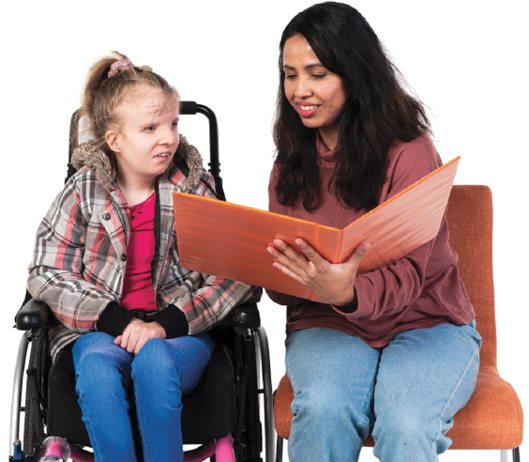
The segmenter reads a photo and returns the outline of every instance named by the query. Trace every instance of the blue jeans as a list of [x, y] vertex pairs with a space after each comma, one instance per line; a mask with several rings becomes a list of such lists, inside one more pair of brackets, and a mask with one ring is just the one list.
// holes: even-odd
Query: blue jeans
[[288, 444], [289, 457], [292, 462], [333, 461], [342, 462], [357, 461], [362, 445], [371, 427], [375, 442], [374, 455], [383, 462], [437, 461], [439, 455], [449, 447], [451, 440], [445, 435], [453, 423], [453, 415], [466, 404], [474, 390], [479, 366], [479, 353], [481, 339], [473, 323], [463, 326], [442, 324], [432, 328], [413, 330], [398, 335], [384, 348], [372, 348], [359, 338], [331, 330], [316, 328], [296, 331], [289, 334], [286, 341], [286, 368], [294, 390], [294, 399], [290, 408], [294, 416]]
[[114, 337], [101, 332], [93, 332], [84, 335], [77, 340], [73, 348], [73, 356], [76, 375], [76, 388], [83, 417], [97, 461], [136, 461], [133, 419], [131, 415], [134, 409], [131, 401], [135, 398], [137, 420], [141, 436], [145, 461], [183, 461], [183, 451], [181, 424], [181, 396], [196, 386], [213, 352], [214, 344], [208, 335], [187, 336], [168, 340], [156, 338], [149, 340], [135, 356], [113, 343]]

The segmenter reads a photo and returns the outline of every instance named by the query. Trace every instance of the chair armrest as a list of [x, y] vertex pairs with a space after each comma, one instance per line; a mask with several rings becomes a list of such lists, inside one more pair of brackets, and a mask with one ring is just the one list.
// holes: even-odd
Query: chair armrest
[[16, 329], [25, 331], [35, 329], [43, 329], [47, 326], [50, 313], [49, 307], [43, 302], [30, 299], [18, 312], [16, 318]]
[[253, 330], [259, 328], [261, 324], [260, 319], [260, 315], [258, 310], [257, 303], [248, 303], [239, 306], [233, 309], [231, 319], [233, 326], [237, 329], [251, 329]]

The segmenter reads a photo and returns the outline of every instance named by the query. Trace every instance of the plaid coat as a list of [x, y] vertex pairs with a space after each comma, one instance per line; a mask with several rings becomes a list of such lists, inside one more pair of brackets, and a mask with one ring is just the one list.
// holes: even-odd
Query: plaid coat
[[[52, 359], [65, 346], [83, 334], [95, 330], [100, 315], [110, 302], [120, 302], [127, 263], [127, 246], [130, 233], [130, 211], [117, 185], [115, 172], [102, 152], [91, 154], [76, 152], [71, 162], [80, 168], [69, 180], [61, 193], [57, 196], [38, 229], [33, 259], [29, 268], [28, 290], [35, 299], [44, 301], [55, 315], [49, 333]], [[202, 160], [197, 151], [182, 136], [175, 160], [185, 161], [189, 170], [185, 176], [175, 163], [158, 179], [160, 228], [159, 243], [153, 265], [153, 284], [158, 309], [162, 310], [170, 304], [177, 306], [186, 316], [191, 335], [208, 330], [227, 315], [232, 308], [247, 301], [256, 301], [260, 296], [260, 289], [241, 283], [185, 269], [179, 265], [172, 201], [172, 191], [182, 191], [209, 197], [215, 194], [213, 177], [202, 169]]]

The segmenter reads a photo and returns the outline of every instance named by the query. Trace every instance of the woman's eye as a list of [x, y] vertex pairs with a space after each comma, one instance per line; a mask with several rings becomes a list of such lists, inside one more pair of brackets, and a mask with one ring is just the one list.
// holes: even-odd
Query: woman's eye
[[178, 126], [178, 122], [173, 122], [172, 125], [172, 129], [176, 129]]
[[327, 76], [327, 73], [323, 73], [321, 74], [313, 74], [312, 77], [316, 79], [322, 79]]
[[285, 74], [285, 80], [291, 80], [295, 78], [297, 76], [294, 74]]

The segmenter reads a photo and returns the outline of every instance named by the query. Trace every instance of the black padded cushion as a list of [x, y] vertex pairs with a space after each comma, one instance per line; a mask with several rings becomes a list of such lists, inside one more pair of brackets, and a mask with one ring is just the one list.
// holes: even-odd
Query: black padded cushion
[[[182, 428], [184, 444], [199, 444], [227, 435], [235, 429], [236, 419], [235, 377], [232, 364], [223, 346], [217, 346], [200, 382], [196, 389], [183, 397]], [[49, 400], [47, 425], [49, 435], [62, 436], [72, 443], [90, 447], [90, 441], [83, 421], [75, 390], [75, 375], [71, 347], [67, 347], [61, 351], [50, 371], [48, 396]]]

